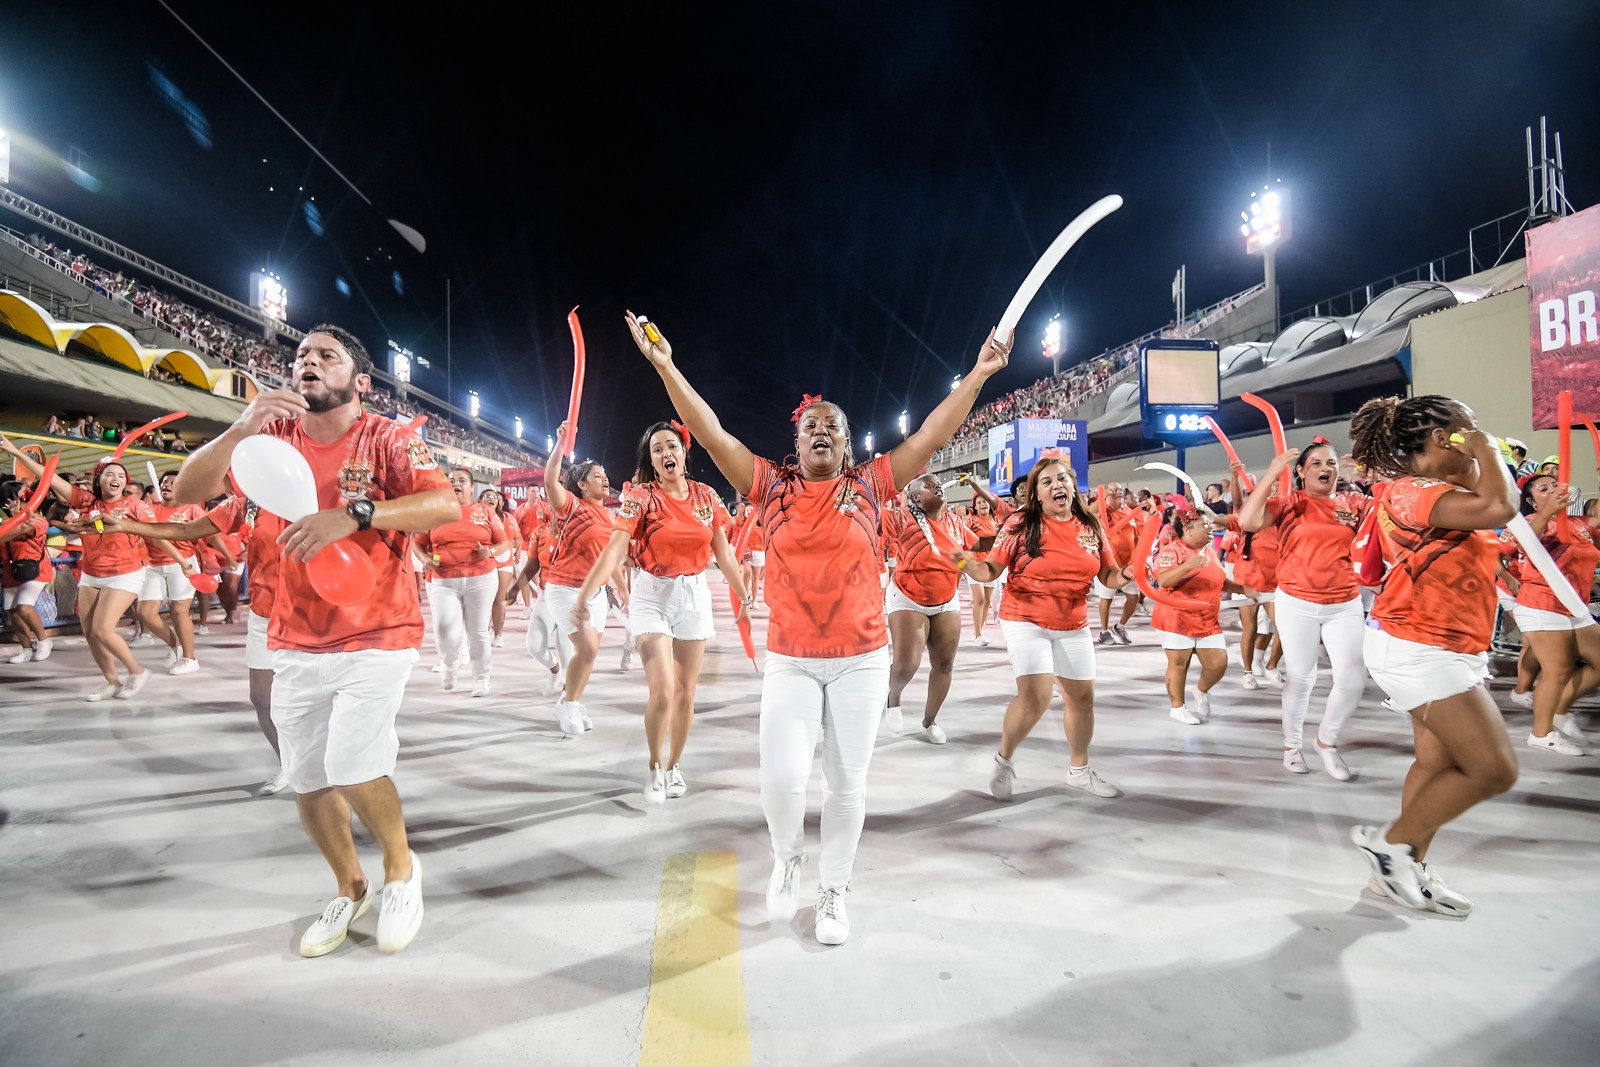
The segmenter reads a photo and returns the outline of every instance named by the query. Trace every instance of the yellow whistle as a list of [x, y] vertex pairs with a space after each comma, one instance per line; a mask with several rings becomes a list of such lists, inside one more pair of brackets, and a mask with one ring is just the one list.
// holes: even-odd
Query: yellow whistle
[[441, 562], [441, 556], [436, 553], [432, 555], [432, 561], [435, 566], [439, 565]]
[[645, 316], [640, 316], [638, 320], [641, 327], [647, 338], [652, 344], [661, 343], [663, 339], [660, 333], [653, 324]]
[[1453, 443], [1458, 444], [1465, 444], [1465, 439], [1463, 435], [1459, 433], [1452, 433], [1448, 439]]
[[103, 523], [100, 518], [100, 514], [97, 510], [90, 512], [94, 527], [97, 533], [104, 533]]

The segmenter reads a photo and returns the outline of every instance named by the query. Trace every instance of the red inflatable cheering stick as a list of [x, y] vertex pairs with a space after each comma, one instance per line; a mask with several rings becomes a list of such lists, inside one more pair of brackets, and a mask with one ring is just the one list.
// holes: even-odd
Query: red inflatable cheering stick
[[574, 344], [574, 373], [567, 418], [568, 429], [564, 445], [569, 456], [575, 454], [575, 446], [585, 373], [586, 359], [585, 341], [578, 315], [576, 306], [567, 315], [567, 320]]
[[[1266, 415], [1271, 430], [1275, 455], [1280, 455], [1288, 451], [1286, 437], [1280, 415], [1271, 403], [1252, 393], [1243, 393], [1240, 398]], [[1286, 467], [1280, 476], [1279, 495], [1281, 500], [1287, 502], [1292, 488], [1291, 474]]]
[[[1571, 435], [1573, 420], [1573, 399], [1570, 391], [1562, 390], [1557, 397], [1558, 461], [1557, 483], [1570, 485], [1572, 477], [1571, 454]], [[1566, 509], [1556, 515], [1557, 531], [1562, 541], [1566, 542], [1570, 536], [1570, 517]]]
[[[1203, 421], [1208, 426], [1224, 449], [1231, 464], [1240, 462], [1236, 450], [1221, 428], [1212, 417], [1206, 416]], [[1251, 475], [1246, 471], [1240, 471], [1242, 489], [1247, 493], [1253, 491], [1255, 483]]]
[[188, 412], [180, 411], [165, 415], [150, 422], [126, 435], [117, 446], [111, 456], [111, 462], [119, 462], [126, 450], [140, 438], [146, 434], [165, 425], [188, 416]]
[[[747, 614], [741, 617], [743, 606], [735, 590], [730, 585], [729, 590], [730, 600], [743, 646], [754, 667], [759, 671], [756, 656], [750, 619]], [[733, 555], [736, 562], [741, 558], [749, 536], [756, 520], [752, 513], [741, 530], [733, 547]]]
[[46, 459], [39, 479], [34, 491], [16, 514], [0, 523], [0, 537], [8, 534], [20, 527], [26, 521], [28, 516], [35, 512], [49, 493], [60, 458], [58, 454], [53, 454]]

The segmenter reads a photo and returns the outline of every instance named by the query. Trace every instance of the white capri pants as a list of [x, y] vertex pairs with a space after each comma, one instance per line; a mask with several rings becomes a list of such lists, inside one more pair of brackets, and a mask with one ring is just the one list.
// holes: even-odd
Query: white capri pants
[[803, 855], [806, 795], [819, 740], [822, 744], [824, 799], [821, 820], [820, 885], [825, 888], [842, 889], [848, 886], [865, 817], [866, 778], [888, 692], [890, 657], [886, 647], [848, 658], [796, 658], [768, 652], [763, 673], [760, 721], [760, 765], [761, 797], [776, 861], [781, 862]]
[[492, 635], [490, 628], [492, 606], [499, 590], [499, 577], [492, 571], [485, 574], [456, 578], [434, 578], [427, 583], [429, 601], [441, 657], [445, 664], [452, 665], [458, 661], [463, 644], [468, 648], [474, 679], [489, 675]]
[[638, 569], [633, 575], [626, 623], [629, 634], [635, 638], [652, 634], [666, 635], [676, 640], [708, 640], [715, 636], [710, 590], [704, 573], [672, 577], [660, 577]]
[[1299, 748], [1303, 742], [1303, 729], [1318, 674], [1318, 644], [1327, 649], [1334, 681], [1316, 737], [1326, 746], [1336, 746], [1342, 727], [1358, 707], [1366, 677], [1363, 655], [1366, 627], [1360, 596], [1340, 604], [1319, 604], [1299, 599], [1279, 589], [1275, 600], [1276, 624], [1282, 647], [1282, 663], [1286, 677], [1281, 703], [1285, 748]]
[[274, 672], [272, 718], [277, 727], [282, 765], [290, 786], [297, 793], [309, 793], [335, 786], [355, 785], [394, 774], [399, 744], [394, 723], [417, 650], [363, 650], [320, 654], [278, 649], [273, 654]]
[[48, 583], [40, 581], [29, 581], [18, 586], [6, 587], [3, 591], [3, 606], [5, 611], [10, 611], [19, 607], [33, 607]]
[[1067, 631], [1046, 629], [1031, 622], [1001, 619], [1000, 626], [1013, 667], [1014, 679], [1034, 675], [1051, 675], [1072, 680], [1094, 680], [1096, 676], [1094, 644], [1088, 624], [1079, 630]]

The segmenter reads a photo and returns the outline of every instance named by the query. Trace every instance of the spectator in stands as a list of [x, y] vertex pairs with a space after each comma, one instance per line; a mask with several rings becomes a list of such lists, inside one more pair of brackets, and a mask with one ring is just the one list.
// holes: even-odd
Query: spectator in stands
[[59, 418], [55, 415], [50, 415], [45, 422], [43, 428], [43, 432], [48, 435], [55, 436], [61, 436], [63, 433], [63, 427]]
[[1231, 505], [1223, 496], [1224, 486], [1220, 483], [1210, 483], [1202, 490], [1202, 496], [1208, 508], [1217, 515], [1228, 515], [1231, 510]]
[[86, 437], [87, 423], [87, 418], [78, 418], [67, 430], [65, 436], [69, 437], [82, 439]]

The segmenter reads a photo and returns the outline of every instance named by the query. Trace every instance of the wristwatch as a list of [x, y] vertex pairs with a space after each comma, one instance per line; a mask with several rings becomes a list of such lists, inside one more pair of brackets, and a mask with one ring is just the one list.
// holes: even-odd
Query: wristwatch
[[347, 507], [347, 514], [357, 522], [358, 532], [370, 529], [374, 517], [375, 505], [371, 500], [364, 498], [358, 498], [350, 503]]

